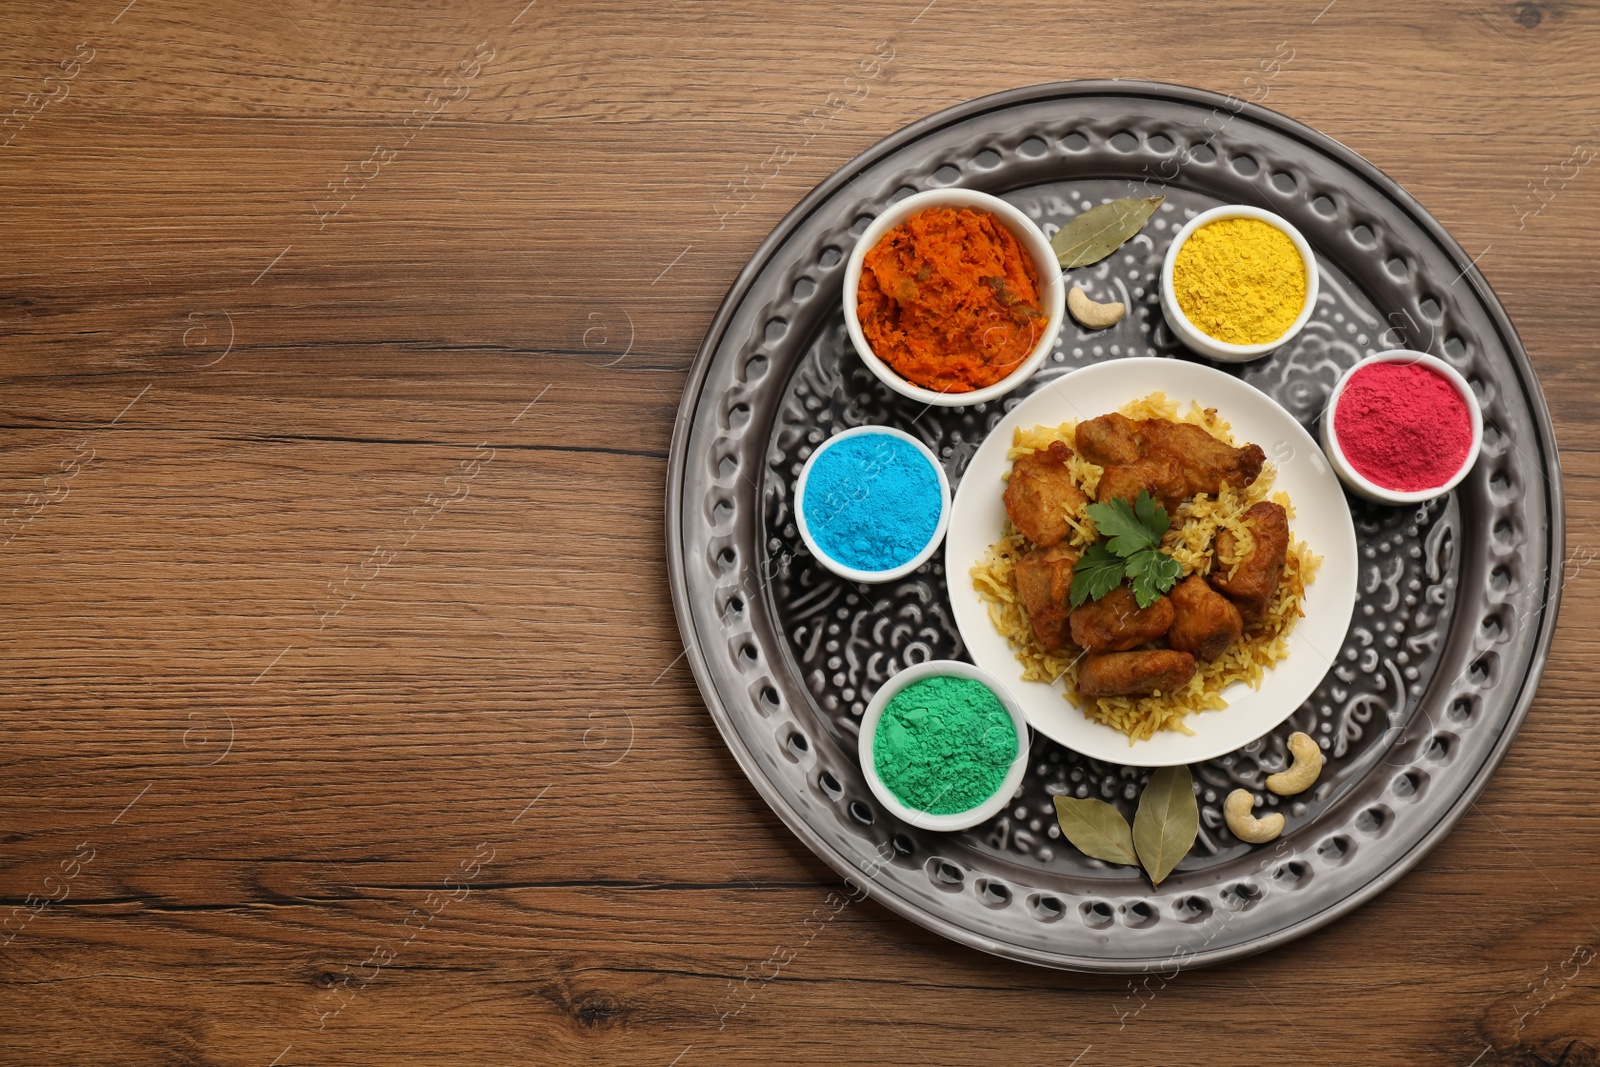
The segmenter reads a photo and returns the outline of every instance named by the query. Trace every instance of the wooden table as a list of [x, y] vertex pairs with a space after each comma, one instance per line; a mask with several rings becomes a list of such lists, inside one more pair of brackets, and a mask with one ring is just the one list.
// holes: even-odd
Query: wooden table
[[[1600, 367], [1592, 356], [1599, 204], [1596, 13], [1578, 4], [1530, 2], [1081, 5], [1034, 2], [761, 5], [480, 0], [424, 5], [77, 0], [6, 4], [0, 198], [5, 653], [0, 825], [0, 1061], [10, 1064], [885, 1064], [1376, 1063], [1470, 1065], [1600, 1062], [1600, 793], [1594, 782]], [[1455, 833], [1395, 888], [1354, 915], [1277, 953], [1148, 985], [1015, 966], [948, 943], [870, 903], [846, 906], [818, 933], [801, 925], [840, 885], [765, 807], [724, 749], [681, 656], [663, 563], [662, 492], [670, 433], [686, 368], [720, 298], [761, 238], [812, 185], [880, 137], [927, 113], [990, 91], [1058, 78], [1132, 76], [1238, 93], [1265, 58], [1290, 54], [1264, 102], [1357, 149], [1413, 192], [1478, 260], [1519, 326], [1544, 382], [1563, 446], [1569, 521], [1564, 617], [1539, 698], [1508, 761]], [[837, 108], [842, 80], [884, 43], [896, 56], [864, 97]], [[773, 981], [769, 959], [804, 942]]]

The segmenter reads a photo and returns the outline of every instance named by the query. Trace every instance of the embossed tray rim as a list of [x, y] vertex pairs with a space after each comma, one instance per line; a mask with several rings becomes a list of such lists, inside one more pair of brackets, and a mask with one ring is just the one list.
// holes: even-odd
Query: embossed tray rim
[[[1509, 355], [1539, 434], [1538, 450], [1549, 479], [1547, 536], [1552, 560], [1565, 558], [1565, 522], [1559, 458], [1548, 408], [1528, 355], [1493, 290], [1458, 243], [1413, 197], [1371, 163], [1336, 140], [1267, 108], [1191, 87], [1144, 81], [1100, 79], [1046, 83], [1004, 91], [951, 107], [914, 122], [863, 151], [810, 191], [758, 246], [734, 280], [711, 323], [686, 379], [672, 440], [665, 494], [669, 582], [676, 616], [697, 685], [731, 754], [766, 803], [802, 842], [847, 881], [859, 874], [856, 865], [826, 842], [783, 799], [733, 725], [699, 642], [687, 598], [687, 577], [683, 552], [683, 462], [699, 396], [713, 356], [738, 309], [738, 301], [770, 256], [824, 202], [864, 166], [945, 125], [1031, 101], [1090, 96], [1144, 97], [1239, 113], [1338, 161], [1379, 188], [1462, 269], [1458, 280], [1472, 287]], [[1541, 612], [1533, 656], [1490, 753], [1430, 829], [1379, 875], [1322, 910], [1238, 946], [1196, 953], [1186, 960], [1188, 966], [1205, 966], [1243, 957], [1290, 942], [1362, 906], [1403, 876], [1452, 829], [1478, 797], [1505, 756], [1532, 703], [1553, 639], [1561, 595], [1560, 574], [1553, 574]], [[1013, 960], [1054, 968], [1111, 973], [1138, 972], [1168, 958], [1099, 959], [1070, 964], [1058, 956], [995, 940], [927, 912], [870, 880], [862, 889], [890, 910], [953, 941]]]

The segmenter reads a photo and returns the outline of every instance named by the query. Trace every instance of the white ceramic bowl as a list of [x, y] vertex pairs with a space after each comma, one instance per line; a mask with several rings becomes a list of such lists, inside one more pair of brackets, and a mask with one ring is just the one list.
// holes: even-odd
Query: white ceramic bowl
[[[1169, 327], [1182, 343], [1198, 353], [1222, 362], [1244, 362], [1266, 355], [1292, 340], [1302, 329], [1314, 311], [1319, 291], [1319, 275], [1315, 254], [1300, 232], [1283, 218], [1271, 212], [1243, 205], [1228, 205], [1202, 212], [1178, 231], [1168, 249], [1162, 268], [1160, 301], [1163, 315]], [[1219, 340], [1202, 331], [1190, 321], [1179, 306], [1173, 291], [1173, 271], [1179, 250], [1194, 232], [1208, 223], [1229, 218], [1248, 218], [1265, 222], [1283, 231], [1293, 242], [1306, 266], [1307, 274], [1307, 291], [1305, 301], [1298, 315], [1283, 334], [1270, 342], [1250, 345], [1235, 344]]]
[[[940, 189], [911, 195], [888, 208], [869, 225], [852, 250], [844, 274], [843, 290], [846, 327], [855, 349], [871, 372], [894, 391], [932, 406], [969, 406], [1001, 397], [1029, 379], [1050, 354], [1061, 329], [1065, 312], [1065, 285], [1057, 257], [1043, 231], [1021, 211], [998, 197], [972, 190]], [[1041, 304], [1048, 319], [1044, 331], [1028, 356], [1009, 376], [992, 385], [965, 393], [941, 392], [922, 387], [903, 378], [873, 352], [862, 331], [857, 312], [859, 285], [865, 256], [888, 231], [919, 211], [940, 205], [986, 211], [996, 216], [1013, 234], [1034, 262], [1041, 286]]]
[[[1413, 350], [1397, 349], [1374, 354], [1360, 361], [1338, 379], [1322, 414], [1320, 434], [1323, 449], [1338, 476], [1351, 491], [1366, 499], [1385, 504], [1405, 505], [1423, 502], [1443, 495], [1456, 487], [1476, 463], [1481, 450], [1483, 427], [1481, 405], [1466, 379], [1446, 362], [1427, 354]], [[1337, 406], [1351, 377], [1362, 368], [1381, 362], [1416, 363], [1434, 371], [1451, 383], [1464, 400], [1471, 418], [1472, 438], [1467, 456], [1454, 476], [1437, 488], [1412, 492], [1402, 492], [1385, 488], [1369, 480], [1353, 468], [1341, 449], [1334, 426], [1334, 417]]]
[[[1030, 746], [1030, 738], [1027, 721], [1015, 700], [992, 675], [965, 662], [945, 660], [924, 662], [902, 670], [880, 687], [864, 713], [860, 726], [859, 757], [865, 779], [874, 796], [897, 818], [915, 827], [938, 831], [962, 830], [977, 825], [999, 812], [1015, 794], [1027, 769]], [[936, 815], [908, 807], [894, 796], [880, 778], [876, 770], [873, 748], [878, 725], [889, 701], [909, 684], [931, 676], [955, 676], [979, 681], [993, 691], [1011, 717], [1018, 739], [1018, 754], [996, 791], [986, 801], [964, 812]]]
[[[928, 560], [938, 548], [947, 531], [951, 506], [951, 490], [945, 469], [928, 447], [910, 434], [891, 427], [864, 425], [845, 430], [828, 439], [815, 449], [803, 466], [795, 487], [795, 513], [800, 534], [808, 550], [827, 569], [851, 581], [871, 584], [892, 581], [911, 573]], [[867, 571], [854, 568], [834, 559], [823, 550], [814, 538], [809, 526], [804, 504], [806, 490], [810, 474], [818, 458], [842, 440], [861, 435], [873, 433], [887, 435], [911, 444], [925, 457], [936, 473], [940, 496], [940, 514], [933, 534], [927, 544], [917, 555], [902, 565], [884, 571]]]
[[[966, 649], [973, 661], [1002, 680], [1035, 729], [1081, 755], [1117, 764], [1150, 767], [1197, 763], [1232, 752], [1276, 728], [1309, 698], [1334, 665], [1348, 631], [1355, 603], [1360, 561], [1349, 499], [1314, 438], [1276, 401], [1231, 373], [1188, 360], [1138, 357], [1109, 360], [1073, 371], [1028, 396], [999, 421], [970, 460], [954, 500], [945, 551], [951, 607]], [[1288, 637], [1288, 656], [1266, 672], [1258, 690], [1241, 681], [1223, 692], [1228, 708], [1191, 714], [1184, 721], [1194, 734], [1165, 731], [1135, 743], [1119, 730], [1090, 720], [1065, 695], [1065, 682], [1028, 681], [1006, 638], [998, 632], [968, 574], [1002, 532], [1007, 520], [1002, 494], [1014, 429], [1094, 418], [1159, 389], [1184, 407], [1191, 401], [1217, 410], [1238, 440], [1258, 443], [1278, 469], [1274, 489], [1287, 492], [1295, 508], [1290, 530], [1323, 558], [1314, 580], [1306, 589], [1304, 612]]]

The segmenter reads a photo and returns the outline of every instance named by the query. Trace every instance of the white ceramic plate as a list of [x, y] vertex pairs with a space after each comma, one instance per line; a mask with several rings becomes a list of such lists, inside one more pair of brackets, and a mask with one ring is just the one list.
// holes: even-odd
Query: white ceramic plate
[[[956, 492], [946, 542], [946, 567], [956, 623], [974, 663], [1007, 684], [1033, 727], [1068, 748], [1093, 758], [1134, 766], [1164, 766], [1204, 761], [1237, 749], [1276, 728], [1315, 690], [1334, 662], [1346, 636], [1354, 606], [1358, 564], [1353, 522], [1342, 486], [1316, 442], [1292, 416], [1264, 393], [1228, 374], [1196, 363], [1160, 358], [1127, 358], [1094, 365], [1058, 378], [1021, 402], [994, 428], [973, 457]], [[1259, 444], [1278, 469], [1274, 490], [1287, 491], [1296, 511], [1290, 530], [1323, 559], [1305, 597], [1304, 614], [1290, 634], [1288, 656], [1267, 672], [1259, 691], [1238, 683], [1223, 693], [1229, 707], [1188, 716], [1192, 736], [1165, 731], [1148, 740], [1131, 742], [1122, 732], [1090, 721], [1064, 696], [1065, 685], [1027, 682], [1009, 644], [990, 622], [986, 605], [974, 589], [968, 573], [1001, 534], [1006, 518], [1002, 497], [1008, 452], [1015, 428], [1094, 418], [1159, 389], [1182, 407], [1191, 401], [1216, 409], [1239, 441]]]

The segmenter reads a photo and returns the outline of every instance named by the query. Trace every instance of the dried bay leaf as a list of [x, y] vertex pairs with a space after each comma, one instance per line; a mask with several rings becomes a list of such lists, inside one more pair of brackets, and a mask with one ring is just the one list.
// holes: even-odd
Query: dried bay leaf
[[1086, 266], [1104, 259], [1137, 234], [1164, 200], [1162, 196], [1121, 199], [1093, 207], [1072, 219], [1056, 233], [1050, 242], [1061, 267], [1067, 269]]
[[1133, 826], [1132, 836], [1139, 859], [1154, 885], [1158, 886], [1193, 847], [1198, 831], [1198, 806], [1194, 793], [1192, 776], [1187, 766], [1160, 768], [1152, 775], [1141, 796]]
[[1066, 839], [1088, 856], [1107, 862], [1134, 865], [1138, 863], [1133, 837], [1126, 819], [1111, 805], [1099, 799], [1079, 799], [1056, 795], [1054, 802], [1060, 826]]

